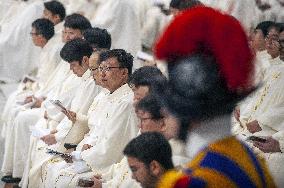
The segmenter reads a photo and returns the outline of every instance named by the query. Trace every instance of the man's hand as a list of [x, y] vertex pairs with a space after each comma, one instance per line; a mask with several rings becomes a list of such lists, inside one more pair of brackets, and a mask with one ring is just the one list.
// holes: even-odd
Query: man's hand
[[83, 151], [91, 148], [92, 146], [93, 145], [85, 144], [84, 144], [81, 151]]
[[72, 156], [63, 155], [61, 156], [65, 161], [67, 163], [73, 163], [73, 161]]
[[44, 100], [45, 99], [37, 98], [34, 97], [35, 102], [33, 106], [30, 108], [40, 108], [42, 103]]
[[239, 122], [240, 122], [240, 118], [239, 120], [240, 116], [240, 108], [238, 105], [235, 109], [233, 114], [234, 114], [235, 119]]
[[255, 120], [246, 124], [247, 128], [247, 130], [251, 133], [253, 133], [258, 132], [262, 130], [260, 126], [259, 125], [257, 120]]
[[68, 118], [71, 122], [72, 120], [73, 125], [76, 121], [76, 116], [77, 116], [75, 112], [67, 110], [66, 111], [62, 111]]
[[102, 179], [101, 181], [102, 177], [99, 175], [97, 175], [92, 178], [92, 180], [94, 181], [94, 185], [90, 188], [102, 188]]
[[24, 103], [24, 104], [31, 103], [33, 100], [33, 96], [29, 96], [25, 98]]
[[254, 140], [253, 145], [265, 153], [270, 153], [281, 152], [280, 147], [280, 146], [279, 142], [271, 137], [265, 137], [266, 141], [262, 143], [262, 142], [255, 141]]
[[41, 137], [42, 142], [43, 141], [48, 145], [52, 145], [57, 143], [56, 139], [55, 138], [54, 134], [51, 134]]

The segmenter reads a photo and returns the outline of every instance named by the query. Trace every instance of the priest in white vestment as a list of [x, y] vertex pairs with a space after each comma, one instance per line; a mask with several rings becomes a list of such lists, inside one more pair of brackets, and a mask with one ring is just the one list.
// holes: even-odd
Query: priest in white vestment
[[[45, 54], [46, 47], [49, 40], [54, 34], [54, 27], [52, 22], [47, 19], [36, 19], [32, 24], [32, 29], [31, 34], [32, 32], [32, 38], [34, 45], [39, 46], [43, 49], [42, 54]], [[8, 151], [13, 148], [13, 143], [14, 142], [10, 141], [14, 139], [14, 130], [13, 132], [14, 127], [11, 121], [13, 120], [5, 122], [8, 130], [6, 131], [5, 131], [7, 135], [5, 145], [5, 150], [4, 159], [2, 167], [2, 172], [5, 174], [11, 174], [12, 170], [8, 167], [7, 169], [6, 160], [10, 160], [11, 156], [7, 154], [12, 151]], [[13, 99], [16, 100], [16, 98], [14, 94], [13, 94], [11, 98], [12, 98], [11, 103], [5, 105], [16, 105]], [[28, 91], [26, 90], [32, 90], [32, 88], [27, 88], [27, 89], [22, 89], [22, 92], [23, 93]], [[24, 88], [24, 84], [27, 87], [27, 82], [22, 84], [20, 85]], [[21, 89], [19, 86], [18, 90], [20, 90]], [[17, 91], [14, 93], [19, 94]], [[20, 108], [20, 105], [18, 105], [18, 108]], [[4, 114], [7, 115], [12, 115], [10, 114]], [[12, 106], [8, 106], [9, 107], [14, 107]], [[16, 176], [14, 177], [18, 177], [20, 176]], [[10, 117], [5, 117], [8, 118]]]
[[35, 19], [40, 18], [43, 12], [44, 7], [43, 2], [39, 1], [31, 4], [26, 7], [21, 13], [14, 17], [14, 19], [9, 22], [7, 26], [3, 25], [1, 28], [2, 30], [0, 34], [0, 80], [7, 82], [16, 82], [20, 80], [23, 76], [31, 71], [36, 68], [37, 58], [40, 49], [32, 45], [32, 41], [30, 39], [30, 25]]
[[283, 180], [284, 168], [283, 163], [284, 157], [283, 153], [284, 135], [283, 133], [284, 129], [284, 108], [283, 104], [284, 100], [283, 90], [284, 76], [284, 62], [279, 59], [276, 60], [278, 61], [274, 61], [269, 70], [267, 81], [263, 86], [257, 93], [247, 108], [251, 110], [249, 112], [248, 109], [245, 115], [241, 113], [240, 120], [241, 124], [235, 126], [239, 126], [237, 130], [238, 136], [239, 134], [242, 139], [245, 135], [245, 138], [249, 136], [258, 136], [263, 137], [267, 140], [265, 143], [261, 143], [255, 142], [253, 147], [258, 154], [265, 158], [267, 162], [271, 172], [278, 186], [283, 185]]
[[[139, 127], [141, 133], [150, 132], [158, 132], [164, 135], [167, 140], [169, 140], [172, 149], [173, 155], [173, 162], [176, 167], [181, 167], [188, 162], [189, 159], [186, 157], [185, 146], [180, 142], [172, 138], [176, 134], [175, 131], [177, 126], [177, 121], [169, 113], [165, 113], [161, 114], [162, 110], [162, 107], [153, 96], [150, 95], [140, 100], [142, 101], [137, 103], [136, 112], [138, 117], [140, 121]], [[106, 173], [100, 174], [93, 174], [93, 180], [97, 186], [101, 185], [102, 188], [110, 188], [115, 187], [119, 188], [138, 187], [142, 187], [137, 181], [132, 178], [132, 174], [127, 162], [127, 158], [125, 156], [120, 162], [113, 165], [110, 168]], [[71, 187], [75, 187], [74, 183], [78, 182], [78, 178], [77, 181], [72, 181]], [[91, 172], [86, 177], [82, 176], [82, 177], [91, 179]]]
[[[91, 20], [93, 26], [107, 29], [110, 33], [112, 37], [112, 48], [124, 49], [129, 52], [134, 56], [141, 48], [141, 24], [140, 11], [138, 5], [140, 0], [108, 0], [98, 7], [96, 14], [93, 20]], [[138, 68], [134, 63], [134, 69]]]
[[132, 67], [133, 57], [128, 53], [123, 50], [114, 49], [101, 55], [102, 61], [98, 69], [101, 75], [101, 78], [104, 86], [110, 91], [106, 93], [105, 91], [96, 97], [88, 112], [88, 117], [82, 117], [80, 121], [88, 121], [89, 132], [76, 148], [76, 152], [72, 153], [76, 156], [74, 163], [67, 163], [60, 158], [50, 161], [42, 173], [43, 184], [48, 187], [52, 187], [57, 186], [62, 187], [68, 187], [69, 183], [81, 173], [90, 171], [101, 172], [106, 170], [113, 164], [121, 160], [123, 147], [127, 144], [128, 141], [136, 135], [138, 130], [137, 121], [133, 104], [133, 92], [126, 83], [128, 78], [128, 73], [132, 71]]

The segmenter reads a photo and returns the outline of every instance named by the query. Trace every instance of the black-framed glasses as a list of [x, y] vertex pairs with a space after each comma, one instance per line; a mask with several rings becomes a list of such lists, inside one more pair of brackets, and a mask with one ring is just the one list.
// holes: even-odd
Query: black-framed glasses
[[37, 36], [41, 34], [34, 32], [30, 32], [31, 37], [32, 36]]
[[100, 72], [108, 72], [112, 69], [118, 68], [119, 69], [122, 67], [99, 67], [96, 69]]
[[98, 69], [98, 67], [90, 67], [89, 70], [92, 71], [97, 71]]

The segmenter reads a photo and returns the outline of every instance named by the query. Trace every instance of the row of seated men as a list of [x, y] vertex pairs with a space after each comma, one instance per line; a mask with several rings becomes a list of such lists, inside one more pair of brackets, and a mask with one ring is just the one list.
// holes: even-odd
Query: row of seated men
[[[129, 140], [138, 134], [137, 115], [141, 121], [141, 132], [147, 131], [147, 127], [143, 127], [143, 122], [156, 122], [155, 127], [161, 125], [162, 129], [154, 128], [168, 139], [173, 138], [173, 128], [169, 128], [169, 132], [165, 131], [164, 123], [155, 120], [167, 119], [170, 114], [161, 114], [154, 118], [154, 112], [160, 112], [157, 108], [151, 113], [144, 108], [151, 107], [156, 108], [155, 99], [146, 99], [151, 101], [143, 107], [143, 101], [137, 102], [151, 91], [151, 87], [162, 86], [165, 79], [157, 69], [148, 67], [139, 69], [131, 75], [133, 63], [133, 57], [124, 50], [114, 49], [109, 51], [111, 38], [106, 30], [97, 28], [91, 28], [87, 19], [77, 13], [66, 17], [64, 24], [63, 41], [67, 43], [47, 51], [49, 55], [42, 51], [41, 57], [43, 62], [38, 72], [38, 82], [27, 77], [19, 87], [17, 91], [11, 95], [4, 111], [4, 117], [7, 118], [4, 162], [2, 168], [6, 175], [3, 180], [8, 182], [22, 179], [21, 186], [38, 187], [67, 187], [77, 186], [80, 177], [94, 177], [93, 180], [107, 187], [126, 186], [126, 187], [139, 186], [132, 180], [126, 161], [122, 156], [122, 150]], [[276, 179], [281, 180], [282, 169], [278, 162], [282, 160], [282, 143], [283, 139], [281, 113], [281, 67], [280, 53], [283, 48], [283, 34], [281, 25], [270, 22], [265, 22], [257, 26], [252, 38], [252, 45], [258, 52], [259, 62], [256, 74], [261, 76], [255, 80], [263, 83], [254, 94], [240, 105], [240, 111], [236, 110], [236, 126], [234, 130], [237, 134], [247, 137], [253, 134], [264, 137], [265, 142], [254, 141], [254, 147], [259, 148], [259, 153], [266, 158]], [[54, 29], [50, 21], [43, 19], [38, 19], [32, 23], [31, 35], [35, 45], [41, 46], [45, 51], [52, 40], [59, 40], [52, 37]], [[72, 153], [72, 161], [68, 154], [61, 157], [49, 155], [46, 149], [51, 149], [49, 153], [55, 153], [52, 151]], [[176, 166], [187, 161], [183, 152], [178, 152]], [[57, 66], [46, 62], [46, 58], [54, 58], [55, 55], [59, 62]], [[72, 152], [66, 144], [76, 145], [76, 151]], [[137, 103], [136, 111], [132, 103], [132, 94]], [[267, 127], [272, 127], [270, 131], [264, 132]], [[59, 51], [63, 62], [58, 58]], [[261, 119], [266, 111], [265, 120]], [[136, 177], [144, 186], [144, 182]], [[274, 88], [278, 91], [268, 91]], [[274, 155], [276, 159], [270, 160]], [[156, 184], [150, 181], [150, 185]], [[259, 108], [262, 104], [264, 109]], [[258, 112], [262, 117], [257, 116]], [[41, 77], [46, 74], [46, 78]], [[272, 96], [267, 96], [268, 92]], [[58, 106], [62, 106], [58, 111]], [[31, 130], [33, 134], [30, 138]]]

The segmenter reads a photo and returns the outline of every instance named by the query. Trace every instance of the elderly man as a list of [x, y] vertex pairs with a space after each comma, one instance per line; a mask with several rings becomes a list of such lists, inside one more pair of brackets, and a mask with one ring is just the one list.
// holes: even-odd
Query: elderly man
[[[133, 93], [127, 83], [128, 78], [132, 70], [133, 57], [128, 53], [120, 49], [113, 49], [113, 50], [102, 52], [100, 56], [100, 61], [98, 69], [100, 73], [101, 81], [108, 92], [104, 91], [96, 97], [88, 112], [88, 116], [78, 117], [77, 122], [87, 122], [90, 130], [83, 140], [78, 145], [75, 152], [71, 154], [75, 156], [74, 157], [71, 164], [59, 159], [51, 161], [44, 170], [47, 172], [43, 175], [44, 185], [48, 187], [52, 187], [57, 186], [61, 187], [68, 186], [72, 179], [77, 177], [79, 173], [90, 171], [101, 172], [114, 163], [120, 161], [122, 158], [122, 151], [127, 142], [137, 134], [137, 121], [133, 104]], [[119, 139], [119, 143], [115, 142]]]
[[166, 104], [170, 112], [180, 120], [179, 137], [187, 142], [187, 156], [194, 158], [190, 161], [183, 173], [172, 171], [166, 174], [159, 183], [159, 187], [264, 187], [275, 187], [274, 182], [265, 164], [244, 144], [231, 134], [231, 114], [236, 103], [252, 91], [250, 75], [253, 67], [251, 54], [246, 35], [239, 22], [230, 16], [207, 7], [199, 7], [183, 12], [180, 16], [176, 17], [166, 30], [164, 34], [158, 42], [156, 48], [156, 54], [158, 58], [168, 60], [169, 80], [169, 87], [167, 92], [162, 94], [161, 98]]

